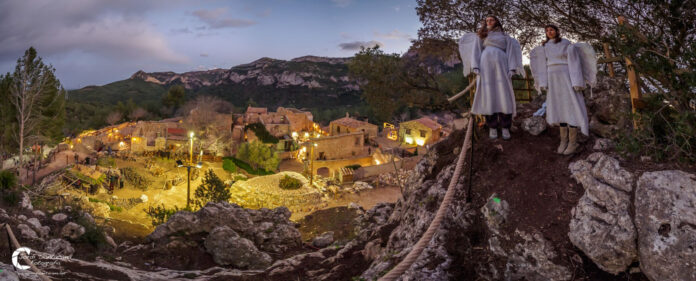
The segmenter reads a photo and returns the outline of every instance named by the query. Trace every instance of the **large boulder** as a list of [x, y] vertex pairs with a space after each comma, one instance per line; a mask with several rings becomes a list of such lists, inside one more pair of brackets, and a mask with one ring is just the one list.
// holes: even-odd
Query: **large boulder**
[[638, 247], [640, 251], [640, 266], [643, 272], [652, 280], [677, 280], [681, 281], [696, 280], [696, 175], [680, 171], [672, 171], [646, 172], [638, 180], [635, 197], [635, 222], [638, 233]]
[[569, 167], [573, 177], [585, 187], [585, 192], [571, 212], [571, 218], [568, 235], [572, 243], [586, 254], [601, 269], [613, 274], [617, 274], [624, 271], [637, 257], [637, 251], [635, 245], [636, 231], [629, 213], [631, 204], [631, 198], [628, 192], [632, 191], [633, 175], [620, 167], [617, 160], [601, 153], [594, 153], [586, 159], [571, 163]]
[[231, 265], [237, 268], [244, 269], [262, 269], [268, 267], [272, 261], [271, 257], [266, 253], [260, 251], [255, 247], [254, 243], [247, 239], [239, 236], [236, 232], [226, 226], [219, 226], [212, 230], [205, 240], [204, 244], [207, 252], [211, 254], [215, 262], [221, 265]]
[[165, 223], [157, 227], [147, 238], [151, 242], [163, 241], [166, 245], [169, 236], [177, 236], [209, 233], [218, 226], [226, 226], [242, 237], [254, 242], [259, 249], [273, 253], [281, 253], [302, 245], [301, 236], [293, 222], [289, 220], [291, 213], [286, 207], [271, 209], [264, 208], [256, 210], [243, 208], [237, 205], [224, 202], [209, 203], [197, 212], [180, 211], [175, 214]]

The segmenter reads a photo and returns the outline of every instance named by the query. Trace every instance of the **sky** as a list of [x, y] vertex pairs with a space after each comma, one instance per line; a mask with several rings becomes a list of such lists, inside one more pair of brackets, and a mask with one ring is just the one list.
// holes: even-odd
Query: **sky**
[[166, 71], [182, 72], [220, 68], [228, 68], [264, 57], [287, 60], [306, 55], [337, 57], [351, 57], [363, 46], [379, 45], [386, 53], [405, 53], [421, 25], [416, 14], [414, 0], [276, 0], [185, 1], [181, 0], [141, 1], [121, 0], [117, 1], [75, 0], [0, 0], [0, 73], [13, 72], [17, 61], [30, 46], [34, 47], [44, 62], [55, 66], [57, 76], [66, 89], [75, 89], [90, 85], [101, 85], [127, 78], [140, 69], [147, 72]]

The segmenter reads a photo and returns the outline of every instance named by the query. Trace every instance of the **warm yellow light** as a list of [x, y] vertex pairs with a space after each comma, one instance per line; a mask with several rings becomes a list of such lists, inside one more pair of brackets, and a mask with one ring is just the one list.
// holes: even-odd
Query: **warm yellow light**
[[376, 165], [380, 165], [382, 163], [378, 160], [375, 160]]
[[316, 147], [319, 145], [316, 143], [312, 144]]
[[117, 133], [118, 133], [118, 129], [114, 129], [114, 132]]
[[122, 140], [120, 143], [119, 141], [119, 146], [121, 147], [125, 146], [125, 144]]
[[305, 138], [309, 137], [309, 133], [307, 132], [305, 132], [304, 135]]
[[194, 132], [190, 132], [189, 134], [190, 138], [193, 138], [194, 136]]
[[413, 144], [413, 138], [408, 136], [406, 137], [405, 138], [405, 142], [409, 144]]
[[297, 138], [298, 137], [298, 133], [296, 132], [292, 132], [292, 138]]
[[301, 151], [302, 153], [306, 152], [306, 147], [302, 147]]
[[135, 141], [138, 139], [136, 137], [131, 137], [133, 138], [130, 140]]
[[424, 140], [422, 139], [417, 139], [416, 141], [417, 145], [422, 146], [424, 145]]

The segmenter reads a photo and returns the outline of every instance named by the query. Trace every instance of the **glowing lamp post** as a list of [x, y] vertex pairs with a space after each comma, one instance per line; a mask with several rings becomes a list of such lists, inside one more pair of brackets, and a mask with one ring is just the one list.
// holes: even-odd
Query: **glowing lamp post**
[[190, 176], [191, 168], [201, 168], [203, 163], [199, 161], [199, 162], [194, 165], [193, 160], [193, 149], [192, 151], [194, 134], [195, 133], [191, 132], [189, 133], [190, 145], [190, 160], [188, 164], [186, 165], [180, 160], [176, 160], [177, 167], [186, 167], [187, 169], [187, 195], [186, 208], [188, 211], [190, 204]]
[[313, 184], [313, 179], [314, 171], [313, 167], [314, 159], [314, 153], [315, 147], [317, 147], [318, 146], [316, 142], [312, 142], [310, 162], [310, 183]]

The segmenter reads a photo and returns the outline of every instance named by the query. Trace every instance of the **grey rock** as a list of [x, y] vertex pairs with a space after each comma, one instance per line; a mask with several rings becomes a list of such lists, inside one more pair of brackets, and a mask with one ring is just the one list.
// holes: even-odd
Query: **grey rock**
[[262, 208], [257, 210], [243, 208], [237, 205], [224, 202], [209, 203], [198, 211], [194, 213], [186, 211], [177, 212], [165, 223], [159, 226], [147, 237], [148, 241], [159, 241], [172, 235], [204, 233], [209, 233], [218, 226], [227, 226], [241, 236], [255, 242], [258, 248], [265, 251], [276, 253], [280, 253], [302, 245], [301, 236], [294, 223], [289, 220], [291, 213], [286, 207], [271, 209]]
[[41, 225], [40, 221], [36, 218], [29, 218], [28, 220], [27, 218], [27, 223], [28, 223], [35, 229], [40, 229], [42, 225]]
[[481, 212], [484, 217], [485, 221], [492, 232], [496, 234], [500, 234], [499, 230], [501, 225], [506, 222], [509, 211], [509, 206], [507, 201], [500, 199], [497, 194], [493, 193], [488, 199], [486, 204], [481, 208]]
[[25, 239], [38, 239], [38, 235], [37, 234], [32, 228], [25, 224], [19, 224], [17, 227], [17, 229], [19, 229], [21, 237]]
[[20, 206], [25, 209], [32, 210], [33, 210], [33, 207], [31, 202], [31, 198], [28, 193], [24, 192], [22, 194], [22, 199], [20, 203]]
[[537, 233], [532, 235], [517, 230], [516, 234], [523, 238], [524, 242], [516, 245], [514, 249], [509, 255], [505, 271], [506, 280], [548, 281], [549, 280], [559, 281], [564, 280], [571, 280], [572, 276], [571, 272], [567, 267], [553, 263], [553, 259], [557, 256], [556, 252], [551, 243], [544, 239], [541, 234]]
[[320, 236], [315, 237], [312, 242], [312, 246], [319, 248], [323, 248], [332, 244], [334, 240], [334, 233], [333, 231], [323, 232]]
[[67, 241], [63, 239], [58, 238], [52, 239], [46, 242], [44, 249], [45, 252], [52, 254], [66, 256], [72, 256], [75, 251], [71, 244]]
[[20, 220], [26, 221], [27, 219], [28, 218], [24, 215], [19, 215], [16, 217]]
[[599, 151], [608, 150], [614, 148], [614, 143], [611, 139], [603, 138], [599, 138], [595, 140], [595, 144], [593, 145], [593, 149]]
[[63, 228], [62, 227], [61, 234], [63, 237], [67, 237], [71, 239], [76, 239], [83, 235], [85, 232], [85, 228], [82, 226], [72, 222], [68, 222]]
[[537, 116], [533, 116], [523, 120], [521, 125], [523, 130], [531, 134], [532, 135], [536, 136], [540, 134], [547, 129], [547, 125], [546, 121], [543, 117]]
[[32, 213], [34, 216], [42, 218], [46, 216], [45, 215], [44, 212], [43, 212], [39, 210], [34, 210]]
[[259, 251], [250, 240], [241, 237], [233, 230], [226, 226], [220, 226], [212, 230], [205, 240], [204, 244], [207, 252], [211, 254], [216, 263], [222, 265], [231, 265], [238, 268], [245, 269], [263, 269], [269, 266], [272, 261], [271, 257], [266, 253]]
[[[618, 166], [618, 161], [601, 153], [596, 153], [589, 156], [587, 160], [581, 160], [570, 164], [569, 168], [574, 178], [584, 186], [585, 192], [571, 212], [571, 219], [569, 227], [569, 237], [572, 243], [581, 250], [596, 264], [603, 270], [613, 274], [617, 274], [626, 270], [629, 265], [637, 259], [637, 250], [635, 246], [635, 241], [637, 234], [629, 213], [631, 202], [630, 194], [626, 193], [631, 191], [633, 175]], [[604, 183], [610, 181], [613, 185]], [[625, 193], [623, 188], [628, 188]]]
[[19, 278], [16, 272], [14, 267], [10, 264], [8, 264], [0, 263], [0, 280], [7, 281], [19, 281]]
[[638, 231], [638, 246], [640, 253], [640, 267], [643, 273], [652, 280], [672, 280], [677, 281], [696, 280], [696, 175], [674, 170], [667, 171], [646, 172], [638, 180], [635, 197], [635, 224]]
[[60, 223], [65, 221], [67, 219], [67, 215], [62, 213], [57, 213], [53, 215], [51, 217], [53, 221], [58, 222]]

